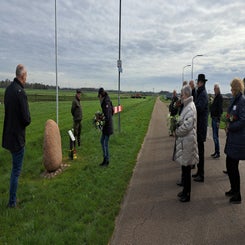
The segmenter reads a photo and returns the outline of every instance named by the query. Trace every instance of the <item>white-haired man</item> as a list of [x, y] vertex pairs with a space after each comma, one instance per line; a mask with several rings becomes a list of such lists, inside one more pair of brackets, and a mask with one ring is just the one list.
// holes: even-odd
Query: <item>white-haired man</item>
[[18, 178], [21, 172], [24, 155], [25, 145], [25, 128], [31, 123], [31, 119], [29, 109], [28, 102], [26, 94], [24, 90], [24, 86], [26, 82], [27, 76], [27, 71], [25, 67], [20, 63], [16, 68], [16, 76], [13, 81], [6, 89], [4, 97], [5, 115], [4, 120], [2, 142], [2, 146], [8, 150], [9, 150], [12, 156], [12, 170], [10, 180], [10, 191], [9, 198], [8, 207], [13, 208], [17, 207], [17, 200], [16, 196], [18, 184]]
[[220, 152], [219, 135], [219, 131], [220, 119], [222, 115], [223, 111], [223, 98], [220, 92], [220, 88], [219, 84], [216, 83], [214, 86], [214, 94], [215, 96], [210, 108], [210, 112], [212, 120], [213, 142], [214, 140], [215, 152], [210, 155], [214, 158], [219, 158], [220, 156]]

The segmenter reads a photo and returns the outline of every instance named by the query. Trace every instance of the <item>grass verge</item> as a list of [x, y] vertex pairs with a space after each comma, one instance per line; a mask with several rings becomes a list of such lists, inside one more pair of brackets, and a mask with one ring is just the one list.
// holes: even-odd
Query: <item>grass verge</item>
[[[63, 173], [52, 179], [44, 179], [41, 175], [44, 170], [42, 162], [42, 150], [44, 126], [47, 119], [56, 119], [55, 102], [30, 103], [32, 123], [27, 129], [27, 138], [26, 151], [22, 173], [19, 179], [18, 197], [20, 198], [20, 209], [6, 209], [8, 198], [9, 180], [11, 168], [11, 160], [10, 155], [6, 150], [0, 149], [0, 244], [91, 244], [95, 245], [107, 244], [113, 232], [115, 219], [119, 211], [121, 202], [133, 171], [140, 148], [147, 130], [155, 100], [151, 97], [144, 100], [126, 99], [121, 101], [124, 108], [121, 114], [121, 134], [117, 129], [118, 115], [114, 115], [114, 124], [115, 132], [109, 141], [111, 158], [109, 168], [102, 168], [98, 166], [102, 159], [102, 153], [100, 143], [100, 132], [93, 128], [92, 121], [95, 112], [100, 109], [99, 101], [88, 101], [82, 102], [84, 118], [82, 124], [82, 144], [78, 151], [78, 159], [72, 161], [68, 159], [69, 138], [67, 132], [72, 127], [72, 120], [70, 112], [71, 102], [60, 102], [59, 107], [59, 126], [62, 139], [63, 161], [71, 165]], [[0, 116], [0, 126], [3, 122], [3, 116]], [[3, 115], [3, 108], [1, 104], [0, 113]], [[2, 126], [0, 131], [2, 135]]]

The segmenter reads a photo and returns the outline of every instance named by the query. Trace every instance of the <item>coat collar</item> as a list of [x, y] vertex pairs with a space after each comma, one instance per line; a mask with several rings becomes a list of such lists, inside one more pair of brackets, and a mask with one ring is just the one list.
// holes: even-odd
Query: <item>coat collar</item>
[[191, 102], [193, 101], [193, 96], [191, 96], [187, 98], [183, 101], [184, 106], [185, 106]]
[[198, 87], [197, 92], [199, 95], [204, 89], [205, 91], [205, 85]]
[[24, 88], [23, 84], [16, 78], [14, 78], [14, 82], [15, 82], [21, 86], [23, 88]]

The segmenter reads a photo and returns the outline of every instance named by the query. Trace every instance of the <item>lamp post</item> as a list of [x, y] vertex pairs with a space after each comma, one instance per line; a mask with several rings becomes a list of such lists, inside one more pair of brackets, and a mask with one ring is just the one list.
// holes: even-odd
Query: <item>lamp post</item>
[[58, 53], [57, 42], [57, 7], [56, 0], [55, 1], [55, 62], [56, 78], [56, 122], [58, 126], [59, 120], [59, 105], [58, 88], [58, 66], [57, 57]]
[[193, 60], [197, 57], [203, 56], [204, 55], [199, 55], [201, 54], [194, 56], [192, 59], [192, 74], [191, 77], [193, 81]]
[[190, 67], [192, 65], [188, 64], [190, 65], [186, 65], [183, 67], [182, 74], [182, 82], [184, 82], [184, 70], [186, 67]]
[[[119, 46], [118, 59], [117, 63], [118, 71], [118, 106], [120, 106], [120, 75], [122, 71], [122, 67], [121, 54], [121, 0], [119, 0]], [[118, 112], [118, 126], [119, 134], [121, 130], [120, 117], [120, 112]]]

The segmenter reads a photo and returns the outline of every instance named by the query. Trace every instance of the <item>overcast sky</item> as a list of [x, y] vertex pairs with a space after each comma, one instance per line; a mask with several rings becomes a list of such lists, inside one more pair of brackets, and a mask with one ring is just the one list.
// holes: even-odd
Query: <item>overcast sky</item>
[[[152, 91], [157, 92], [165, 90], [181, 89], [183, 70], [185, 80], [191, 80], [191, 67], [182, 68], [193, 63], [193, 70], [194, 78], [197, 78], [198, 73], [204, 73], [208, 79], [207, 86], [208, 92], [213, 92], [213, 86], [217, 81], [221, 86], [221, 93], [230, 92], [229, 82], [235, 77], [245, 78], [245, 0], [204, 0], [174, 0], [170, 1], [158, 0], [122, 0], [122, 39], [121, 56], [123, 71], [121, 75], [121, 90], [125, 91], [132, 90]], [[106, 89], [118, 89], [118, 71], [117, 66], [118, 54], [119, 0], [57, 0], [58, 66], [58, 83], [60, 87], [98, 87], [102, 86]], [[13, 79], [16, 65], [21, 62], [28, 68], [28, 82], [33, 82], [56, 85], [55, 68], [55, 0], [34, 1], [28, 0], [0, 0], [0, 80]], [[205, 56], [192, 58], [200, 53]]]

